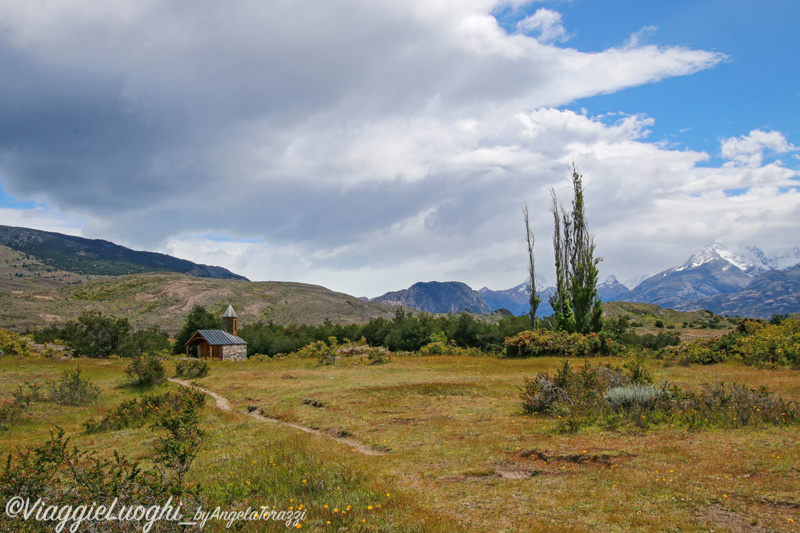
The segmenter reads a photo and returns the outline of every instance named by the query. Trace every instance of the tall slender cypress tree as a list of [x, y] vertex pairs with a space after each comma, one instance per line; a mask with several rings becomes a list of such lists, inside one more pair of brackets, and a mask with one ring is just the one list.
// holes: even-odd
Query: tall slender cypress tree
[[554, 235], [553, 240], [556, 271], [556, 293], [549, 299], [555, 315], [555, 325], [558, 330], [581, 333], [598, 332], [602, 327], [602, 306], [597, 293], [598, 265], [601, 259], [594, 257], [595, 246], [593, 237], [589, 231], [585, 213], [582, 176], [573, 162], [571, 179], [574, 193], [571, 212], [567, 213], [562, 205], [558, 203], [555, 191], [551, 189], [552, 203], [551, 209], [554, 219]]

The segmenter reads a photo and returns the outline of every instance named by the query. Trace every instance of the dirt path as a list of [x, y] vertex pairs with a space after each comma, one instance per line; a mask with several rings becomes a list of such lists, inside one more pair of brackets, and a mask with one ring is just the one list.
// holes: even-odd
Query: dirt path
[[[243, 411], [243, 413], [259, 421], [283, 425], [308, 433], [324, 437], [341, 443], [350, 447], [352, 451], [366, 455], [376, 456], [387, 455], [388, 452], [374, 448], [361, 442], [354, 438], [341, 436], [334, 433], [328, 433], [297, 424], [283, 421], [265, 416], [255, 411]], [[192, 388], [202, 392], [214, 398], [218, 409], [226, 411], [233, 411], [229, 401], [224, 397], [208, 389], [197, 386], [187, 381], [169, 377], [169, 381], [188, 388]]]

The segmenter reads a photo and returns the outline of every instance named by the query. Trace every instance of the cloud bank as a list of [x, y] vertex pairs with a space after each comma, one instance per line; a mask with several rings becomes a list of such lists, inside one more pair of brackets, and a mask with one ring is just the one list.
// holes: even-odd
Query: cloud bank
[[711, 68], [725, 58], [716, 52], [640, 44], [634, 35], [623, 46], [590, 53], [567, 47], [569, 34], [556, 11], [541, 9], [521, 18], [515, 33], [504, 31], [492, 14], [510, 3], [486, 0], [388, 0], [180, 2], [118, 0], [114, 2], [11, 0], [0, 6], [0, 185], [17, 199], [37, 201], [66, 216], [87, 220], [83, 233], [139, 248], [158, 249], [201, 262], [221, 265], [254, 279], [281, 279], [317, 283], [354, 294], [375, 295], [419, 281], [457, 279], [475, 286], [508, 287], [524, 279], [525, 261], [520, 204], [528, 201], [544, 275], [550, 262], [549, 186], [566, 195], [567, 164], [575, 160], [586, 177], [588, 212], [605, 271], [623, 278], [672, 265], [675, 257], [718, 238], [753, 239], [780, 247], [798, 224], [797, 172], [778, 161], [764, 163], [764, 154], [796, 151], [779, 132], [757, 131], [721, 142], [720, 155], [730, 162], [712, 169], [707, 154], [671, 148], [646, 141], [653, 119], [645, 116], [593, 117], [558, 108], [573, 101]]

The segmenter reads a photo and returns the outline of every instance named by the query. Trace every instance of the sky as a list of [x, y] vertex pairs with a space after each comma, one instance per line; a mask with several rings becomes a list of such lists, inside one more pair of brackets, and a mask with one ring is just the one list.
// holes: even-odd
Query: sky
[[227, 2], [163, 0], [4, 0], [0, 5], [0, 223], [97, 238], [227, 268], [251, 279], [313, 283], [358, 296], [375, 296], [422, 281], [462, 281], [475, 288], [507, 289], [526, 280], [527, 254], [521, 209], [527, 203], [536, 240], [537, 284], [553, 280], [551, 190], [568, 206], [570, 165], [574, 162], [584, 177], [587, 219], [595, 240], [601, 279], [612, 274], [631, 287], [643, 277], [683, 263], [692, 252], [717, 240], [779, 253], [797, 246], [800, 223], [800, 45], [800, 0], [589, 1], [461, 0], [232, 0]]

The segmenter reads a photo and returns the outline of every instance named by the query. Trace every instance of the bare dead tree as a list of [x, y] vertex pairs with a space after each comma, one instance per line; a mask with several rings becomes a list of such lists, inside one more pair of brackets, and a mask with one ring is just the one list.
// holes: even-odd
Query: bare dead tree
[[534, 330], [537, 326], [536, 319], [536, 313], [541, 299], [536, 290], [535, 277], [534, 244], [536, 239], [530, 227], [527, 203], [523, 204], [523, 215], [526, 233], [526, 240], [528, 251], [529, 291], [530, 313], [531, 325]]

